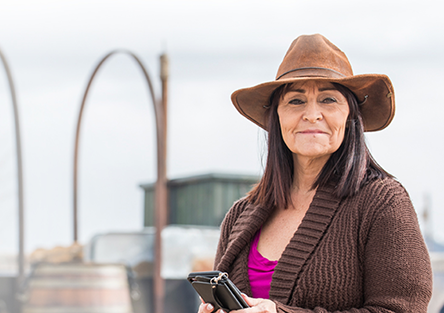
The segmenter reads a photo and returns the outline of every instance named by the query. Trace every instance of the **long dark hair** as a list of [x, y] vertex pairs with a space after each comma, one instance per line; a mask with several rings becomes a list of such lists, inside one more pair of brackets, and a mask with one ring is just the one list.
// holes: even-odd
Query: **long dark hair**
[[[356, 96], [346, 87], [336, 83], [332, 83], [337, 90], [346, 98], [349, 106], [349, 114], [342, 144], [330, 157], [319, 174], [312, 188], [325, 185], [330, 181], [334, 180], [336, 185], [335, 195], [341, 198], [348, 197], [356, 194], [363, 185], [377, 178], [392, 177], [373, 158], [365, 142], [363, 121]], [[291, 189], [294, 177], [294, 166], [292, 153], [283, 141], [277, 109], [280, 99], [290, 88], [292, 84], [285, 84], [276, 89], [270, 98], [270, 105], [267, 112], [268, 116], [268, 151], [265, 171], [260, 181], [248, 194], [249, 202], [266, 206], [287, 208], [291, 203]]]

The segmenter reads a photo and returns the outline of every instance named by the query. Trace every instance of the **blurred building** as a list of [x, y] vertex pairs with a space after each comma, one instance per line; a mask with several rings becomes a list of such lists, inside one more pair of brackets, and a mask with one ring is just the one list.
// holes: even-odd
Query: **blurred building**
[[[170, 180], [168, 184], [169, 197], [168, 195], [169, 209], [168, 224], [213, 226], [219, 226], [229, 209], [235, 201], [245, 196], [252, 186], [258, 182], [259, 177], [247, 175], [239, 175], [215, 173]], [[154, 226], [154, 193], [155, 183], [140, 185], [144, 190], [145, 195], [144, 222], [144, 227]]]

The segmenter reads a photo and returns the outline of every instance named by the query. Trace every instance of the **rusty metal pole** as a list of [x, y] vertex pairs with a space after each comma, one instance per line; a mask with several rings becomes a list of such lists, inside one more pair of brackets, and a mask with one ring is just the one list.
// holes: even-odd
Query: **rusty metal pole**
[[160, 145], [162, 136], [160, 133], [159, 123], [163, 120], [162, 108], [160, 107], [161, 103], [157, 101], [154, 93], [154, 89], [149, 76], [147, 70], [139, 58], [131, 52], [126, 50], [113, 50], [102, 58], [95, 68], [90, 77], [85, 91], [84, 92], [79, 112], [76, 130], [74, 151], [73, 178], [73, 235], [74, 242], [78, 242], [78, 191], [77, 193], [78, 185], [78, 171], [80, 140], [82, 119], [88, 95], [94, 79], [99, 70], [110, 57], [116, 54], [123, 53], [133, 58], [137, 63], [142, 71], [148, 87], [149, 95], [152, 101], [155, 115], [156, 128], [157, 148], [158, 152], [157, 157], [159, 161], [159, 157]]
[[0, 58], [3, 64], [8, 80], [13, 108], [15, 127], [16, 150], [17, 168], [18, 208], [19, 241], [18, 264], [18, 282], [17, 286], [20, 286], [24, 279], [24, 265], [25, 261], [24, 250], [24, 203], [23, 180], [22, 152], [21, 147], [21, 142], [19, 118], [18, 106], [17, 101], [16, 94], [11, 72], [5, 57], [0, 50]]
[[162, 89], [161, 106], [162, 110], [158, 120], [160, 133], [158, 145], [157, 180], [155, 188], [155, 225], [156, 229], [155, 244], [155, 260], [154, 285], [155, 307], [155, 313], [164, 313], [165, 283], [163, 278], [161, 275], [162, 253], [162, 240], [161, 235], [162, 231], [167, 224], [168, 210], [167, 169], [167, 98], [168, 64], [168, 59], [166, 54], [162, 54], [160, 57], [160, 76], [162, 84]]
[[99, 69], [109, 57], [117, 53], [125, 53], [132, 57], [139, 65], [143, 73], [148, 85], [150, 95], [154, 105], [156, 128], [157, 156], [157, 180], [155, 190], [155, 224], [156, 228], [155, 251], [154, 295], [155, 301], [155, 309], [156, 313], [163, 313], [163, 309], [165, 294], [164, 281], [161, 275], [161, 254], [162, 250], [161, 233], [167, 223], [168, 211], [167, 169], [167, 92], [168, 70], [168, 57], [164, 54], [160, 56], [161, 70], [160, 76], [162, 83], [162, 96], [161, 100], [157, 100], [154, 94], [154, 90], [149, 77], [147, 70], [137, 56], [130, 52], [125, 50], [117, 50], [109, 53], [102, 59], [96, 67], [91, 76], [86, 89], [84, 93], [79, 113], [76, 134], [74, 151], [73, 196], [74, 242], [78, 241], [78, 225], [77, 221], [78, 217], [77, 213], [78, 195], [77, 191], [78, 181], [78, 159], [80, 136], [80, 131], [83, 112], [88, 94], [93, 80]]

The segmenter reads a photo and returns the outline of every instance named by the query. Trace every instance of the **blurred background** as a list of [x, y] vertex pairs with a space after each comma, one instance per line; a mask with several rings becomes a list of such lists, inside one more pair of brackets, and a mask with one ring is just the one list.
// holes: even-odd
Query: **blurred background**
[[[39, 248], [50, 249], [55, 246], [69, 246], [72, 242], [72, 173], [75, 130], [81, 99], [89, 77], [98, 61], [111, 50], [122, 48], [134, 52], [148, 68], [156, 93], [160, 97], [159, 55], [167, 52], [170, 62], [168, 152], [168, 179], [211, 173], [257, 177], [262, 173], [265, 150], [265, 133], [237, 113], [229, 98], [234, 90], [274, 79], [278, 67], [291, 41], [301, 34], [321, 33], [346, 53], [356, 73], [386, 73], [394, 84], [397, 109], [392, 123], [385, 131], [367, 134], [367, 142], [376, 160], [406, 187], [417, 211], [423, 231], [438, 244], [444, 241], [444, 191], [442, 158], [444, 137], [442, 126], [443, 105], [441, 91], [444, 84], [444, 36], [443, 3], [436, 0], [412, 1], [292, 0], [263, 1], [226, 0], [202, 1], [166, 0], [160, 1], [110, 0], [104, 1], [0, 0], [0, 47], [9, 62], [17, 92], [21, 126], [24, 168], [25, 216], [25, 252], [30, 253]], [[84, 114], [79, 170], [79, 242], [86, 245], [96, 234], [111, 232], [132, 232], [144, 227], [145, 191], [141, 186], [156, 180], [156, 154], [154, 113], [141, 71], [127, 55], [115, 55], [100, 71], [93, 84]], [[6, 75], [0, 74], [0, 256], [15, 256], [18, 248], [16, 169], [13, 115]]]

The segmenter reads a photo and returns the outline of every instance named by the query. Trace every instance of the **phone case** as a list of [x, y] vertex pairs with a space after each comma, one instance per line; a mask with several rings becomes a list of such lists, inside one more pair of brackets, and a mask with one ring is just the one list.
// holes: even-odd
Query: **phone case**
[[214, 312], [220, 309], [222, 309], [227, 312], [240, 309], [247, 308], [249, 307], [241, 295], [241, 293], [237, 287], [228, 279], [228, 274], [218, 271], [213, 271], [209, 272], [196, 272], [190, 273], [187, 279], [192, 285], [197, 292], [206, 303], [210, 303], [215, 307]]

